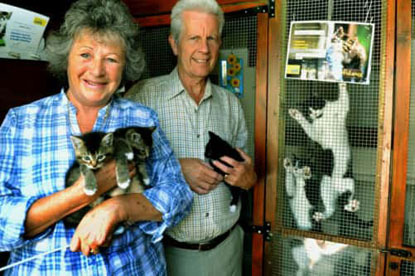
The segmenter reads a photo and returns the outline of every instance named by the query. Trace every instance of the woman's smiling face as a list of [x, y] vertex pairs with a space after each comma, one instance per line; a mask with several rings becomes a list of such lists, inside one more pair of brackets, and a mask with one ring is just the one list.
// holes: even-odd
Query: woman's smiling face
[[92, 106], [104, 106], [109, 100], [120, 84], [125, 64], [124, 44], [114, 36], [102, 36], [86, 31], [82, 31], [75, 39], [69, 54], [67, 71], [69, 84], [68, 94], [75, 105]]

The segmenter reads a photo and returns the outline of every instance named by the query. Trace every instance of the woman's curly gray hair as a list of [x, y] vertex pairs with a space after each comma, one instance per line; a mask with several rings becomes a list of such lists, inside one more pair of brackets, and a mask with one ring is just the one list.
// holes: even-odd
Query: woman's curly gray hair
[[103, 38], [110, 37], [119, 38], [124, 45], [126, 62], [121, 83], [138, 80], [144, 68], [144, 55], [141, 49], [139, 31], [139, 27], [134, 21], [126, 5], [119, 0], [80, 0], [71, 5], [70, 9], [66, 12], [64, 20], [59, 30], [50, 34], [47, 40], [47, 52], [49, 63], [49, 71], [61, 79], [66, 80], [67, 76], [68, 57], [74, 40], [79, 35], [85, 30], [90, 31]]
[[221, 36], [223, 27], [225, 21], [223, 12], [221, 8], [215, 0], [179, 0], [175, 5], [172, 10], [171, 15], [171, 19], [170, 32], [177, 44], [179, 42], [180, 36], [183, 27], [182, 12], [190, 10], [195, 10], [208, 13], [215, 15], [218, 19], [219, 33]]

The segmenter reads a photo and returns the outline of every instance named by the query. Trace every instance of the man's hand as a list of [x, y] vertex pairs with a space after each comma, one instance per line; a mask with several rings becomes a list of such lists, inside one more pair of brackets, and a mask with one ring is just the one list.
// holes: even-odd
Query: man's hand
[[182, 158], [179, 159], [182, 169], [183, 174], [185, 178], [191, 189], [195, 192], [199, 194], [206, 194], [210, 191], [216, 188], [219, 183], [223, 181], [223, 177], [212, 169], [208, 164], [199, 159], [195, 158]]
[[233, 167], [229, 167], [223, 164], [219, 161], [213, 161], [214, 165], [224, 172], [226, 173], [224, 180], [230, 185], [234, 186], [239, 187], [246, 190], [250, 189], [256, 182], [257, 178], [254, 168], [252, 160], [246, 153], [241, 150], [241, 149], [237, 148], [237, 150], [245, 161], [239, 162], [227, 156], [220, 157], [220, 159]]

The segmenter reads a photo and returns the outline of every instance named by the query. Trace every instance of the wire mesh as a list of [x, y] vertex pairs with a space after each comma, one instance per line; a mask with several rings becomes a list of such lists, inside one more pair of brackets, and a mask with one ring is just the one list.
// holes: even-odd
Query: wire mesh
[[[279, 165], [277, 219], [281, 224], [282, 231], [289, 234], [291, 230], [301, 230], [324, 235], [368, 241], [374, 240], [373, 233], [376, 187], [376, 174], [378, 143], [378, 128], [380, 113], [379, 89], [381, 74], [381, 45], [382, 23], [382, 1], [334, 0], [286, 0], [283, 7], [285, 21], [285, 32], [283, 36], [283, 50], [286, 54], [291, 21], [329, 20], [368, 23], [375, 24], [374, 38], [372, 48], [370, 84], [366, 85], [346, 83], [346, 94], [337, 83], [284, 79], [280, 103], [283, 116], [280, 123], [284, 138], [280, 138], [281, 166]], [[282, 262], [274, 267], [276, 275], [294, 275], [300, 266], [294, 266], [293, 274], [284, 272], [284, 258], [274, 257]], [[328, 269], [322, 274], [314, 274], [318, 270], [309, 269], [307, 275], [338, 275], [330, 269], [335, 261], [320, 264]], [[344, 266], [343, 275], [370, 275], [370, 269], [362, 274], [349, 270]], [[275, 256], [279, 255], [280, 249], [275, 242], [273, 246]], [[329, 114], [337, 116], [336, 120], [324, 117]], [[281, 65], [285, 66], [285, 55], [282, 55]], [[341, 172], [339, 177], [333, 172]], [[342, 266], [334, 265], [336, 269]]]
[[[415, 148], [415, 83], [414, 79], [415, 75], [415, 66], [413, 62], [411, 64], [411, 78], [410, 101], [410, 108], [408, 147], [407, 173], [406, 182], [405, 220], [404, 225], [404, 234], [403, 241], [405, 245], [415, 246], [415, 218], [413, 215], [415, 211], [415, 158], [414, 154]], [[412, 27], [411, 40], [411, 56], [415, 55], [415, 31]], [[414, 21], [415, 7], [414, 1], [411, 5], [412, 20]]]
[[415, 275], [415, 263], [413, 262], [407, 261], [403, 261], [401, 262], [400, 271], [400, 275], [403, 276], [410, 276]]

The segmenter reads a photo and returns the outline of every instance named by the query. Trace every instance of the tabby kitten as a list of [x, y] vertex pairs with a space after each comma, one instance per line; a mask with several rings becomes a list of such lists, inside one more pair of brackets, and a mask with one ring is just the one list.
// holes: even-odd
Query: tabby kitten
[[[118, 129], [114, 132], [107, 133], [99, 132], [92, 132], [84, 134], [81, 136], [71, 136], [71, 140], [73, 144], [75, 151], [76, 160], [66, 174], [66, 187], [71, 186], [79, 177], [81, 173], [84, 178], [84, 192], [88, 195], [93, 195], [97, 190], [97, 183], [93, 170], [97, 170], [110, 160], [115, 159], [116, 163], [116, 172], [117, 186], [99, 197], [89, 205], [70, 215], [65, 218], [64, 222], [67, 227], [76, 227], [86, 213], [91, 209], [108, 198], [118, 195], [129, 193], [139, 193], [143, 191], [145, 186], [150, 183], [146, 168], [145, 160], [149, 157], [152, 146], [152, 133], [156, 127], [128, 127]], [[128, 163], [130, 160], [134, 161], [136, 166], [136, 175], [132, 183], [129, 176]]]
[[[245, 161], [244, 160], [236, 149], [235, 149], [227, 142], [214, 133], [209, 130], [209, 136], [210, 138], [205, 148], [205, 157], [209, 159], [210, 164], [216, 172], [224, 176], [226, 174], [214, 165], [212, 161], [216, 160], [229, 167], [232, 167], [229, 164], [219, 159], [224, 156], [230, 157], [235, 160], [239, 162]], [[230, 204], [230, 211], [235, 213], [238, 200], [242, 190], [241, 188], [230, 185], [224, 180], [225, 183], [229, 188], [232, 196]]]

